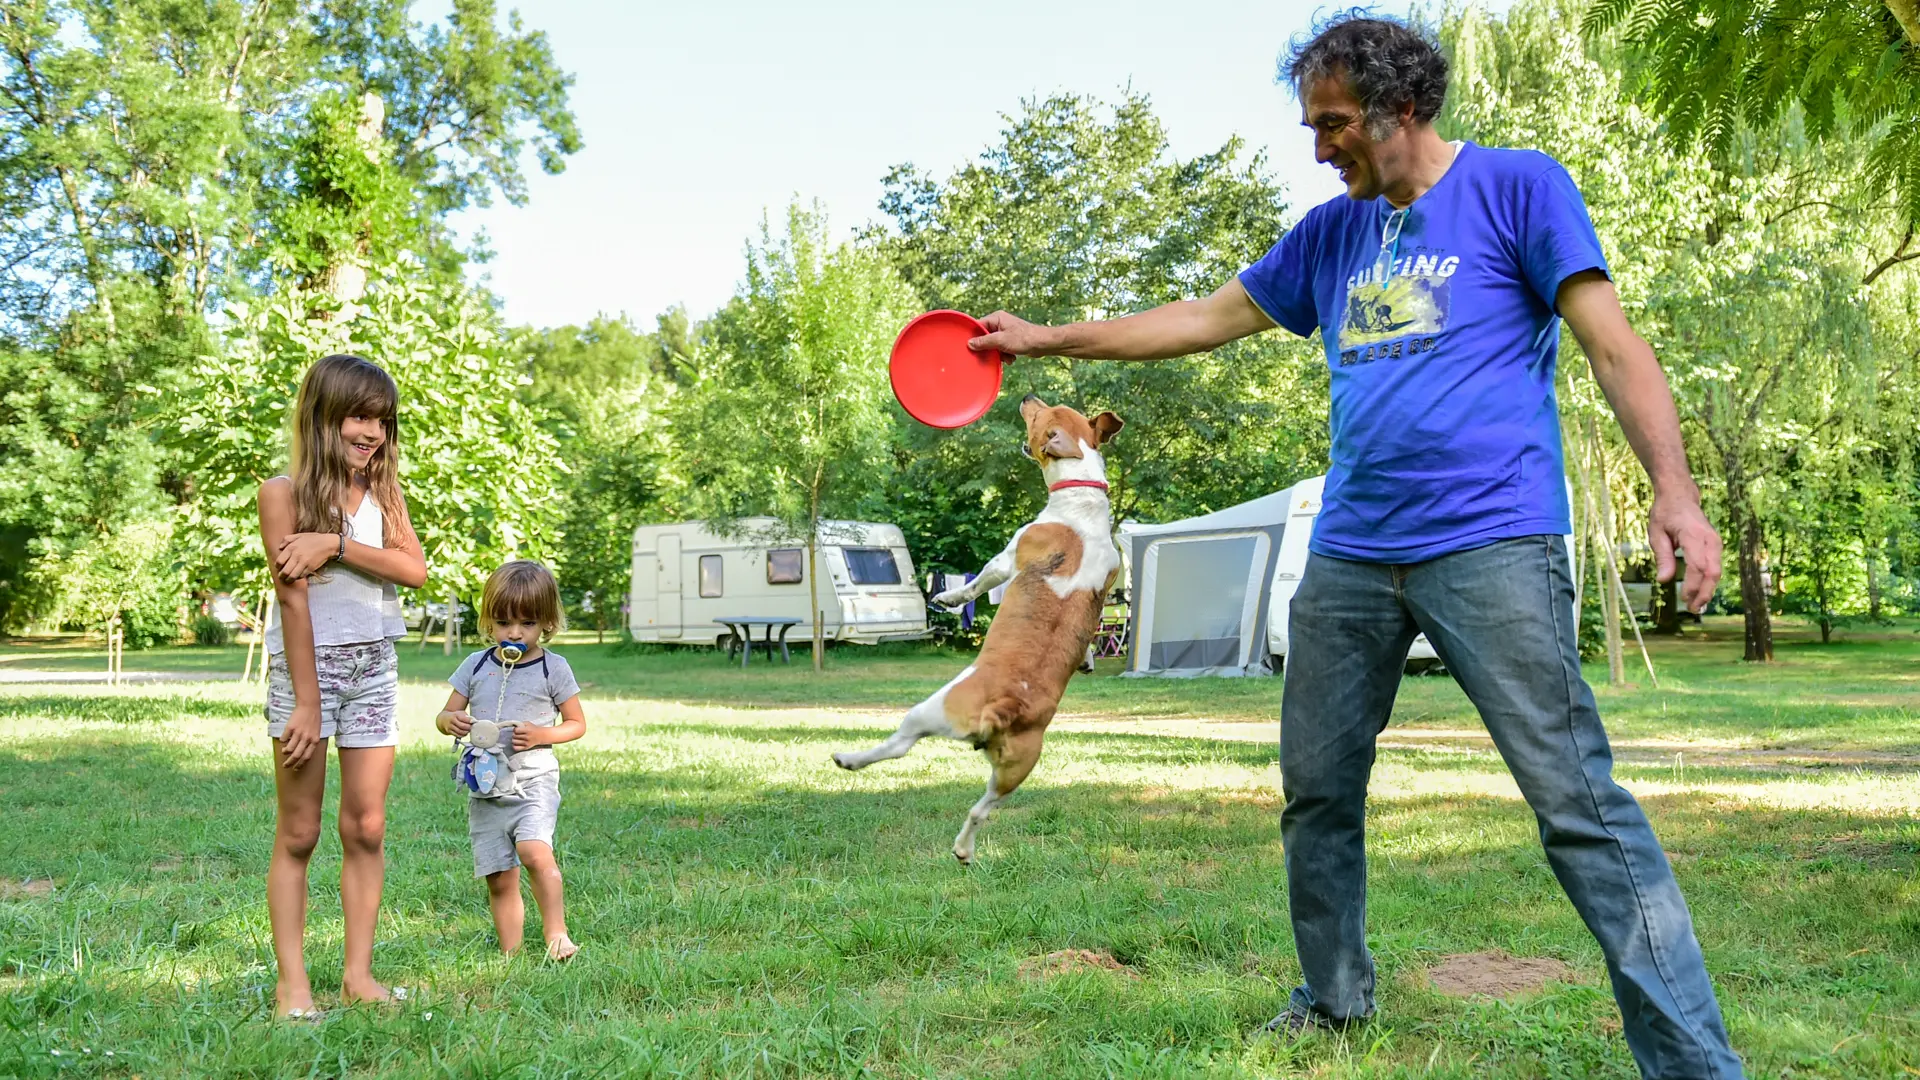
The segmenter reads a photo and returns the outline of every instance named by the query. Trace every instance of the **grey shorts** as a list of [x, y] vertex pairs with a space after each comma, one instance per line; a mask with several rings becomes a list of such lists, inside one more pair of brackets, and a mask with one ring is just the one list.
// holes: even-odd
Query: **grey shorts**
[[493, 798], [468, 797], [470, 839], [473, 849], [476, 878], [520, 867], [516, 845], [522, 842], [542, 842], [552, 847], [561, 799], [558, 772], [551, 772], [520, 780], [520, 794]]
[[[397, 654], [393, 642], [387, 641], [314, 647], [320, 694], [321, 739], [333, 739], [339, 748], [364, 748], [394, 746], [399, 742]], [[284, 653], [269, 658], [265, 712], [270, 738], [280, 739], [295, 707], [295, 695]]]

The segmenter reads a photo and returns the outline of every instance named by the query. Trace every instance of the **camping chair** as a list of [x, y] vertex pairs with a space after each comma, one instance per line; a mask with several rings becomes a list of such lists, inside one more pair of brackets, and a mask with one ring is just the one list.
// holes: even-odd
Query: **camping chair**
[[1125, 656], [1127, 650], [1130, 621], [1128, 607], [1123, 603], [1109, 605], [1103, 610], [1102, 619], [1093, 639], [1094, 654], [1096, 658], [1112, 658]]

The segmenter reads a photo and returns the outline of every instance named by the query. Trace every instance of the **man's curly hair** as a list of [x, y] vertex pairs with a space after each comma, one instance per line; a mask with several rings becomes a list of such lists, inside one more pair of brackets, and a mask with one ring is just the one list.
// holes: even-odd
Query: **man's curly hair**
[[1411, 102], [1416, 123], [1431, 123], [1443, 107], [1448, 83], [1449, 65], [1436, 44], [1421, 33], [1400, 22], [1375, 16], [1365, 8], [1355, 8], [1336, 14], [1318, 26], [1311, 40], [1294, 42], [1281, 73], [1299, 96], [1304, 88], [1324, 78], [1341, 77], [1364, 109], [1368, 133], [1376, 140], [1389, 138], [1398, 125], [1400, 110]]

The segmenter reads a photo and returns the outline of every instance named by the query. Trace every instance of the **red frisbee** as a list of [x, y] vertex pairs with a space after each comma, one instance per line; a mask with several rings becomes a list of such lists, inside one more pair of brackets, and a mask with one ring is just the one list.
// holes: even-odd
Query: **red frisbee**
[[890, 382], [897, 399], [911, 416], [929, 426], [946, 429], [961, 428], [986, 414], [1000, 393], [1002, 379], [1002, 354], [997, 351], [974, 352], [966, 345], [970, 339], [988, 333], [979, 321], [959, 311], [937, 310], [915, 317], [897, 337], [890, 356]]

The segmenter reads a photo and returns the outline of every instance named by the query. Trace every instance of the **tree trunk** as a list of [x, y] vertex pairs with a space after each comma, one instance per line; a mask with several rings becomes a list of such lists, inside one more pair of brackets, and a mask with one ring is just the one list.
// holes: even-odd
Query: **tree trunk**
[[1815, 593], [1822, 644], [1827, 645], [1831, 643], [1831, 634], [1834, 620], [1830, 601], [1828, 574], [1823, 571], [1814, 575]]
[[1679, 610], [1677, 599], [1677, 587], [1683, 576], [1683, 565], [1676, 565], [1674, 577], [1667, 582], [1659, 584], [1655, 591], [1656, 599], [1656, 620], [1654, 632], [1659, 634], [1676, 635], [1681, 633]]
[[[817, 544], [815, 536], [809, 536], [807, 544], [808, 571], [807, 576], [809, 582], [812, 637], [813, 668], [817, 674], [823, 670], [823, 621], [818, 603]], [[813, 525], [817, 533], [817, 520]]]
[[1900, 24], [1909, 42], [1915, 49], [1920, 50], [1920, 0], [1885, 0], [1885, 5]]
[[1746, 503], [1743, 490], [1734, 510], [1735, 524], [1740, 537], [1739, 564], [1740, 587], [1744, 616], [1745, 646], [1744, 659], [1750, 662], [1771, 662], [1774, 658], [1768, 591], [1761, 567], [1762, 536], [1758, 518]]
[[[361, 310], [358, 303], [366, 294], [369, 278], [367, 262], [370, 240], [364, 229], [350, 250], [330, 252], [330, 264], [316, 276], [316, 283], [339, 303], [337, 308], [328, 318], [341, 321], [352, 320]], [[385, 116], [384, 100], [378, 95], [369, 91], [362, 93], [356, 137], [369, 162], [379, 163], [385, 153], [381, 139]]]
[[820, 522], [821, 484], [825, 470], [823, 465], [816, 469], [814, 481], [810, 488], [809, 527], [807, 544], [808, 578], [810, 589], [811, 620], [813, 625], [812, 644], [814, 670], [817, 675], [823, 671], [824, 637], [823, 615], [818, 600], [817, 552]]
[[454, 635], [459, 624], [457, 595], [450, 589], [447, 595], [447, 611], [443, 623], [443, 655], [451, 656], [454, 651]]
[[1881, 588], [1878, 571], [1879, 544], [1869, 542], [1863, 535], [1863, 548], [1865, 555], [1866, 582], [1869, 604], [1869, 617], [1877, 623], [1881, 618]]

